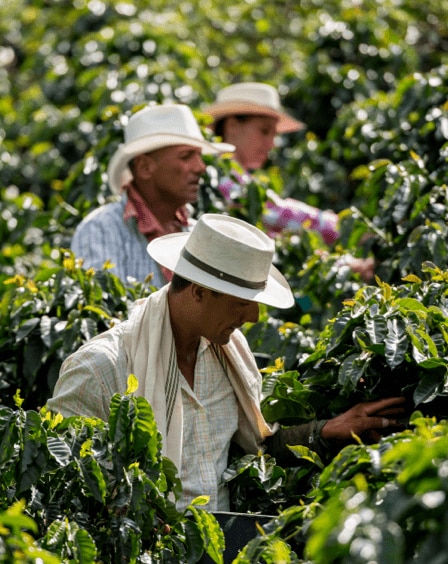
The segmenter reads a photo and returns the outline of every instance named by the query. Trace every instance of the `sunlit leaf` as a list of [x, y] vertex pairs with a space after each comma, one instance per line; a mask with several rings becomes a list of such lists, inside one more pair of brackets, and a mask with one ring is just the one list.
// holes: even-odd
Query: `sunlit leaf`
[[387, 335], [385, 339], [385, 357], [389, 366], [393, 369], [400, 365], [403, 361], [408, 348], [408, 339], [405, 325], [398, 319], [394, 318], [387, 321]]

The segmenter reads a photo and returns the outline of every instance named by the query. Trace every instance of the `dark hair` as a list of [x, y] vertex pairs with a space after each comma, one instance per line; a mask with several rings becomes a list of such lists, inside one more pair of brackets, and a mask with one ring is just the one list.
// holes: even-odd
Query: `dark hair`
[[130, 170], [133, 177], [135, 176], [135, 162], [138, 157], [142, 155], [151, 155], [153, 159], [154, 157], [155, 159], [154, 154], [157, 151], [150, 151], [148, 152], [140, 153], [134, 156], [128, 163], [128, 167]]
[[225, 121], [230, 117], [234, 117], [237, 121], [244, 122], [256, 116], [252, 114], [237, 114], [233, 115], [229, 115], [219, 119], [215, 122], [214, 131], [215, 135], [219, 137], [225, 141], [224, 134]]
[[180, 292], [186, 288], [191, 284], [191, 282], [176, 274], [173, 274], [173, 277], [171, 281], [171, 290], [175, 293]]
[[[182, 291], [193, 283], [174, 273], [171, 282], [171, 290], [174, 294]], [[218, 297], [222, 295], [222, 293], [214, 290], [210, 290], [213, 296]]]
[[135, 173], [135, 157], [128, 162], [128, 167], [133, 177], [134, 177]]
[[222, 139], [224, 139], [223, 135], [224, 131], [224, 126], [226, 118], [220, 118], [214, 125], [214, 134]]

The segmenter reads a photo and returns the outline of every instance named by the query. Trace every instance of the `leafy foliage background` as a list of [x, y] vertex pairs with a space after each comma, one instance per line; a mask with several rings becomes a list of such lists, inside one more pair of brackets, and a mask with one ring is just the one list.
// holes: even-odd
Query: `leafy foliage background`
[[[242, 80], [266, 81], [278, 87], [287, 111], [306, 124], [305, 130], [283, 137], [265, 171], [253, 179], [237, 214], [257, 224], [267, 185], [278, 192], [340, 213], [341, 237], [335, 246], [326, 246], [316, 234], [306, 231], [277, 238], [277, 264], [289, 279], [296, 297], [296, 307], [286, 313], [263, 310], [259, 323], [246, 330], [251, 346], [272, 361], [282, 355], [284, 365], [271, 367], [266, 376], [266, 406], [277, 405], [275, 417], [288, 419], [291, 407], [302, 415], [340, 409], [356, 399], [373, 396], [400, 371], [398, 382], [415, 404], [444, 400], [446, 384], [448, 229], [447, 223], [448, 57], [448, 0], [382, 0], [220, 1], [122, 0], [5, 0], [0, 6], [0, 380], [3, 424], [11, 416], [2, 445], [18, 454], [20, 424], [37, 432], [33, 437], [45, 451], [46, 439], [35, 412], [14, 412], [16, 388], [22, 388], [25, 409], [39, 409], [51, 392], [61, 361], [87, 339], [126, 316], [131, 301], [152, 291], [151, 283], [127, 286], [108, 271], [86, 272], [67, 249], [74, 227], [89, 211], [110, 198], [105, 173], [108, 161], [120, 141], [126, 116], [148, 102], [178, 101], [191, 105], [208, 136], [203, 109], [223, 86]], [[239, 555], [239, 562], [277, 562], [287, 554], [291, 561], [336, 562], [403, 562], [443, 557], [446, 516], [446, 425], [415, 417], [415, 432], [408, 430], [376, 446], [350, 445], [324, 469], [313, 454], [297, 450], [298, 470], [290, 474], [264, 458], [245, 459], [231, 471], [241, 505], [247, 510], [252, 498], [280, 512], [278, 519]], [[45, 562], [57, 561], [21, 533], [25, 530], [43, 534], [15, 504], [7, 472], [2, 472], [2, 495], [10, 494], [0, 518], [12, 534], [0, 537], [3, 553], [23, 563], [37, 548]], [[216, 178], [228, 172], [229, 163], [210, 158], [198, 213], [223, 207], [216, 195]], [[344, 262], [346, 256], [375, 257], [378, 280], [368, 287]], [[92, 548], [85, 535], [72, 525], [57, 534], [79, 539]], [[321, 385], [331, 391], [332, 402], [324, 405], [316, 400]], [[161, 535], [158, 548], [165, 556], [172, 541]], [[27, 463], [37, 477], [41, 469], [38, 457]], [[207, 537], [195, 537], [200, 548], [207, 547]]]

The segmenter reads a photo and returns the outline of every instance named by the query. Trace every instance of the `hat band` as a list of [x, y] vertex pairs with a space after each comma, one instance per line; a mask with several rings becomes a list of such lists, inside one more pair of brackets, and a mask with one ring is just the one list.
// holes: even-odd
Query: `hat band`
[[183, 258], [193, 265], [199, 268], [205, 272], [214, 276], [221, 280], [232, 283], [239, 286], [251, 289], [265, 289], [267, 281], [257, 282], [251, 282], [229, 274], [221, 271], [201, 261], [184, 248], [181, 254]]

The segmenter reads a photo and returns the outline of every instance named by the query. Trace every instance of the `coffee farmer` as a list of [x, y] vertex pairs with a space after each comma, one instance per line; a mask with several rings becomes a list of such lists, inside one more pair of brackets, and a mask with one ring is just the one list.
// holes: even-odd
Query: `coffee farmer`
[[258, 319], [260, 303], [277, 308], [290, 308], [295, 302], [285, 277], [273, 266], [274, 243], [266, 234], [246, 222], [218, 214], [203, 214], [190, 233], [173, 233], [154, 239], [148, 246], [148, 252], [157, 263], [174, 273], [171, 282], [149, 296], [136, 302], [128, 319], [90, 340], [63, 363], [49, 408], [65, 416], [80, 415], [98, 417], [107, 421], [112, 395], [126, 393], [128, 374], [135, 374], [139, 384], [137, 394], [145, 397], [152, 406], [163, 441], [163, 453], [177, 465], [183, 488], [177, 507], [184, 508], [198, 495], [210, 495], [208, 510], [229, 510], [229, 494], [221, 478], [227, 466], [230, 445], [233, 440], [248, 454], [266, 450], [283, 462], [288, 460], [288, 445], [310, 444], [324, 455], [330, 442], [351, 439], [353, 433], [361, 436], [364, 431], [395, 427], [394, 413], [402, 399], [392, 398], [357, 406], [330, 421], [315, 421], [303, 426], [295, 426], [284, 429], [266, 422], [260, 410], [261, 377], [253, 355], [240, 329], [246, 322], [255, 323]]
[[147, 243], [162, 235], [191, 230], [190, 205], [196, 202], [199, 189], [199, 182], [205, 170], [202, 154], [217, 154], [234, 150], [232, 145], [221, 143], [211, 143], [205, 140], [189, 107], [181, 104], [166, 105], [145, 107], [131, 116], [124, 130], [124, 141], [111, 158], [107, 172], [111, 192], [119, 196], [118, 200], [102, 206], [91, 213], [79, 224], [72, 239], [71, 248], [77, 257], [83, 259], [83, 267], [100, 269], [107, 260], [114, 265], [111, 270], [123, 280], [133, 279], [144, 281], [148, 275], [153, 274], [152, 283], [159, 288], [167, 282], [171, 274], [158, 265], [146, 252]]

